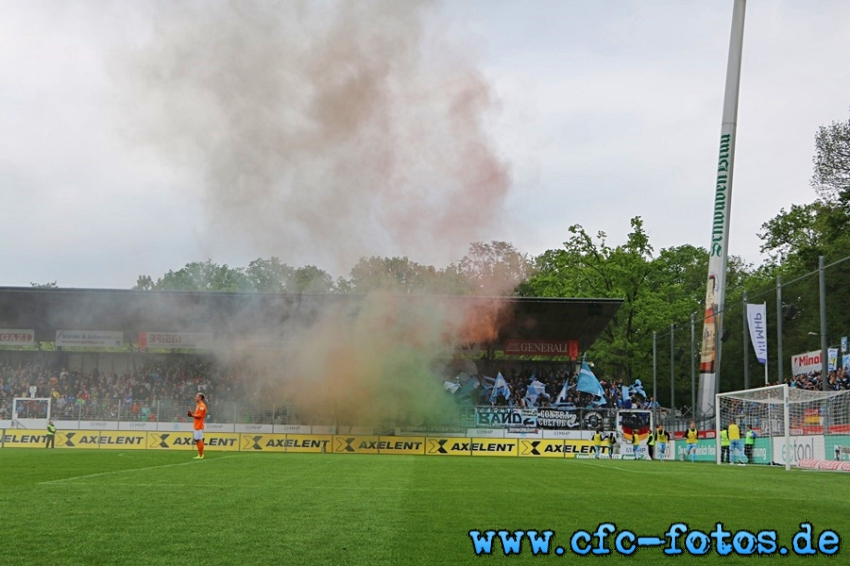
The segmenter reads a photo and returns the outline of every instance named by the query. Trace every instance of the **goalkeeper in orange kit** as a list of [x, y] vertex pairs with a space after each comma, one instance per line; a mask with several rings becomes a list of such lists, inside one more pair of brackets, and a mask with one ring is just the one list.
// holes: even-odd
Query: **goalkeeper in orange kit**
[[204, 459], [204, 439], [203, 435], [204, 429], [204, 423], [207, 412], [207, 408], [205, 402], [205, 394], [199, 393], [194, 397], [197, 404], [194, 412], [188, 410], [187, 416], [194, 418], [194, 441], [198, 450], [198, 455], [194, 459]]

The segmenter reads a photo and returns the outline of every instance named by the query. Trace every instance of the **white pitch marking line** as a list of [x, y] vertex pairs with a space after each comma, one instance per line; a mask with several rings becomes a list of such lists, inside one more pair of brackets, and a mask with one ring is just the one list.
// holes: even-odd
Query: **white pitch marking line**
[[[145, 471], [157, 469], [182, 466], [196, 464], [200, 464], [202, 461], [190, 461], [185, 462], [140, 468], [127, 469], [77, 476], [44, 482], [41, 482], [37, 485], [46, 485], [73, 482], [74, 480], [91, 478], [124, 473]], [[209, 459], [212, 461], [237, 457], [238, 456], [226, 456]]]
[[[95, 482], [74, 482], [69, 485], [91, 485], [117, 487], [155, 487], [178, 488], [216, 488], [272, 489], [278, 487], [287, 487], [283, 485], [276, 486], [272, 485], [212, 484], [185, 484], [163, 483], [132, 483], [106, 484]], [[413, 488], [378, 486], [373, 487], [363, 486], [301, 486], [300, 490], [310, 489], [323, 491], [328, 490], [363, 491], [412, 491], [431, 492], [438, 491], [442, 493], [452, 492], [461, 493], [470, 493], [467, 488], [454, 489], [428, 488]], [[704, 497], [713, 498], [759, 500], [771, 500], [810, 501], [810, 497], [792, 498], [782, 495], [753, 496], [724, 494], [705, 494]], [[678, 493], [666, 493], [664, 494], [653, 494], [665, 497], [685, 497], [690, 498], [694, 494]], [[511, 490], [507, 493], [527, 493], [527, 490]]]

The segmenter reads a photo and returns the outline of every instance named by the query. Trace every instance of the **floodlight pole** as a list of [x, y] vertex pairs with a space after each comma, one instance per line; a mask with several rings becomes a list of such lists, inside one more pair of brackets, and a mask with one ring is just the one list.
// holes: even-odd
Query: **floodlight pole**
[[674, 377], [675, 373], [674, 364], [674, 334], [675, 324], [671, 323], [670, 328], [670, 391], [671, 395], [670, 402], [670, 407], [674, 417], [675, 417], [675, 398]]
[[657, 406], [658, 402], [657, 387], [657, 332], [654, 330], [652, 334], [653, 338], [652, 345], [653, 343], [653, 390], [652, 388], [653, 396], [653, 410], [657, 421]]
[[748, 294], [746, 290], [743, 293], [743, 324], [742, 328], [743, 346], [743, 362], [744, 390], [749, 389], [749, 350], [748, 329], [747, 308]]
[[713, 340], [705, 341], [701, 353], [700, 374], [706, 385], [701, 385], [699, 405], [702, 411], [708, 413], [714, 410], [715, 394], [719, 392], [719, 380], [722, 348], [719, 339], [722, 335], [724, 325], [722, 320], [725, 304], [726, 280], [733, 173], [736, 140], [737, 118], [746, 0], [735, 0], [734, 4], [723, 107], [719, 154], [717, 160], [715, 191], [706, 294], [705, 313], [712, 312], [714, 316], [705, 320], [704, 336], [711, 337], [711, 333], [715, 332]]
[[697, 378], [696, 355], [696, 313], [691, 313], [691, 417], [693, 420], [697, 420], [696, 414], [697, 408]]
[[777, 293], [777, 311], [776, 315], [777, 317], [777, 367], [778, 375], [777, 384], [782, 384], [784, 380], [783, 371], [784, 371], [783, 362], [783, 322], [784, 316], [782, 306], [782, 285], [781, 276], [777, 276]]
[[828, 358], [827, 327], [826, 312], [825, 266], [825, 256], [819, 256], [819, 283], [820, 317], [821, 351], [822, 365], [822, 391], [829, 391]]

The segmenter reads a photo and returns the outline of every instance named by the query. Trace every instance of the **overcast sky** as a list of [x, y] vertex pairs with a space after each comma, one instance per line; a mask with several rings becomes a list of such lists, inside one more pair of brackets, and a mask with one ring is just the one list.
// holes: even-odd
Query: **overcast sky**
[[[342, 276], [361, 255], [404, 255], [427, 264], [461, 258], [470, 240], [506, 240], [530, 255], [561, 246], [572, 223], [607, 233], [611, 245], [623, 242], [632, 216], [642, 216], [655, 249], [687, 244], [706, 247], [710, 239], [716, 161], [733, 1], [534, 1], [456, 0], [416, 10], [416, 22], [395, 13], [385, 22], [371, 13], [345, 17], [331, 1], [306, 2], [305, 11], [355, 23], [338, 27], [336, 35], [298, 23], [306, 39], [296, 44], [291, 28], [254, 34], [264, 17], [221, 31], [229, 12], [222, 9], [215, 16], [171, 12], [162, 5], [0, 1], [0, 286], [18, 286], [55, 281], [62, 287], [130, 288], [141, 273], [157, 277], [188, 262], [208, 259], [239, 267], [258, 257], [277, 256], [294, 267], [311, 263]], [[758, 230], [782, 209], [816, 199], [810, 184], [814, 135], [819, 126], [850, 117], [850, 2], [749, 0], [747, 7], [729, 252], [760, 264]], [[344, 146], [335, 138], [325, 146], [252, 155], [222, 176], [218, 163], [245, 149], [227, 137], [253, 135], [242, 119], [258, 117], [253, 108], [226, 116], [230, 98], [217, 91], [212, 103], [163, 112], [154, 105], [184, 108], [174, 101], [202, 100], [211, 78], [243, 73], [240, 61], [216, 70], [218, 50], [203, 55], [203, 65], [216, 71], [150, 83], [143, 71], [163, 64], [158, 58], [204, 45], [210, 32], [218, 38], [263, 37], [252, 72], [285, 76], [295, 81], [329, 80], [319, 62], [301, 65], [305, 53], [323, 51], [322, 39], [351, 33], [367, 39], [341, 43], [376, 62], [386, 55], [367, 53], [386, 32], [367, 26], [399, 25], [391, 37], [410, 35], [421, 56], [392, 54], [378, 97], [389, 101], [383, 116], [403, 116], [358, 130]], [[372, 165], [354, 196], [342, 196], [338, 177], [328, 180], [324, 166], [360, 178], [354, 163], [384, 154], [357, 145], [384, 148], [406, 144], [412, 149], [394, 154], [392, 174]], [[314, 126], [302, 126], [292, 90], [265, 111], [293, 110], [288, 120], [263, 118], [263, 138], [291, 142]], [[452, 135], [458, 102], [472, 97], [463, 135]], [[277, 204], [238, 202], [249, 192], [228, 192], [247, 177], [248, 188]], [[303, 207], [320, 206], [336, 215], [318, 230]], [[472, 159], [483, 172], [471, 181], [458, 165]], [[425, 206], [441, 221], [432, 225], [415, 218]], [[265, 104], [250, 93], [232, 104]], [[440, 208], [443, 201], [457, 200], [460, 214]], [[433, 78], [458, 71], [448, 88]], [[451, 239], [430, 241], [428, 231], [453, 234]], [[321, 85], [306, 84], [298, 93], [323, 93]], [[453, 180], [417, 201], [444, 177]], [[357, 223], [359, 218], [384, 226], [377, 231]], [[250, 79], [236, 90], [268, 86]], [[398, 200], [415, 203], [414, 210], [400, 210]], [[378, 137], [391, 131], [392, 144]], [[300, 55], [281, 56], [298, 46]], [[371, 189], [387, 196], [372, 200]], [[168, 128], [146, 127], [158, 120]], [[408, 235], [397, 227], [415, 225]]]

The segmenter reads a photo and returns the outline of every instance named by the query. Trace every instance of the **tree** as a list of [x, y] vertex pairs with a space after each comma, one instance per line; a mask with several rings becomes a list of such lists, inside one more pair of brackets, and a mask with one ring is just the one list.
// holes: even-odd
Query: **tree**
[[827, 126], [821, 126], [818, 130], [815, 139], [814, 174], [812, 180], [812, 184], [823, 199], [829, 202], [842, 203], [846, 211], [850, 202], [850, 119], [846, 122], [834, 122]]
[[[674, 364], [673, 370], [677, 405], [690, 404], [690, 357], [684, 354], [689, 351], [690, 333], [688, 326], [692, 313], [701, 312], [709, 254], [706, 249], [689, 245], [667, 248], [655, 254], [640, 217], [634, 217], [625, 243], [616, 246], [608, 245], [606, 234], [600, 232], [594, 239], [579, 225], [569, 227], [571, 237], [561, 249], [548, 250], [536, 259], [536, 272], [520, 289], [524, 296], [599, 298], [622, 298], [624, 303], [587, 355], [600, 367], [600, 375], [629, 382], [639, 379], [646, 385], [652, 382], [652, 331], [658, 333], [659, 379], [658, 401], [664, 404], [669, 402], [669, 381], [670, 324], [677, 324], [673, 354]], [[750, 268], [738, 258], [730, 257], [728, 279], [731, 285], [740, 285]]]
[[651, 329], [651, 322], [647, 317], [671, 320], [667, 307], [662, 313], [641, 306], [647, 302], [657, 302], [645, 296], [649, 289], [650, 277], [657, 268], [652, 263], [652, 249], [640, 218], [636, 217], [631, 220], [632, 231], [623, 245], [611, 247], [604, 232], [599, 232], [595, 240], [578, 224], [568, 228], [572, 235], [564, 244], [562, 249], [548, 250], [536, 259], [536, 272], [520, 290], [526, 296], [594, 298], [623, 298], [624, 303], [591, 351], [594, 361], [613, 376], [630, 380], [648, 377], [637, 366], [635, 356], [646, 358], [645, 347], [636, 347]]
[[501, 241], [493, 241], [489, 243], [477, 242], [471, 244], [466, 256], [461, 259], [454, 270], [465, 282], [469, 293], [477, 295], [512, 295], [516, 294], [517, 287], [528, 279], [532, 271], [532, 262], [526, 255], [519, 253], [512, 244]]
[[152, 290], [155, 288], [155, 284], [151, 277], [147, 275], [141, 275], [137, 278], [137, 282], [133, 289], [136, 290]]
[[819, 198], [812, 203], [804, 205], [793, 205], [789, 211], [782, 209], [776, 217], [763, 224], [759, 236], [763, 242], [761, 251], [770, 254], [774, 262], [784, 264], [784, 269], [809, 271], [817, 268], [819, 256], [823, 255], [837, 259], [845, 256], [850, 248], [850, 177], [850, 120], [820, 127], [815, 137], [814, 173], [811, 182]]
[[335, 291], [333, 279], [328, 273], [314, 266], [305, 266], [297, 269], [289, 266], [276, 257], [268, 259], [259, 258], [250, 262], [247, 268], [232, 268], [227, 265], [220, 265], [210, 261], [189, 263], [179, 270], [169, 272], [155, 281], [149, 275], [139, 275], [134, 290], [232, 291], [247, 292], [310, 293], [331, 293]]
[[789, 273], [801, 273], [817, 269], [820, 255], [834, 260], [845, 257], [850, 249], [850, 216], [844, 204], [820, 199], [812, 203], [801, 205], [792, 205], [790, 210], [781, 209], [779, 215], [761, 225], [763, 230], [758, 235], [762, 242], [761, 251], [768, 254], [774, 265], [778, 267], [780, 272]]
[[248, 266], [243, 272], [248, 281], [251, 290], [259, 292], [285, 292], [294, 286], [295, 269], [284, 263], [278, 257], [273, 257], [269, 259], [259, 258], [250, 262]]
[[176, 272], [171, 270], [154, 283], [150, 276], [143, 275], [138, 278], [134, 289], [143, 290], [175, 290], [198, 291], [232, 291], [249, 290], [249, 283], [242, 270], [230, 268], [226, 265], [218, 265], [209, 260], [202, 262], [191, 262]]
[[43, 283], [39, 283], [31, 282], [31, 287], [36, 288], [58, 288], [58, 286], [57, 281], [53, 281], [51, 282]]
[[819, 258], [823, 255], [829, 268], [825, 271], [828, 336], [844, 335], [850, 327], [850, 316], [845, 307], [850, 298], [850, 288], [845, 284], [850, 277], [850, 262], [842, 261], [850, 255], [850, 120], [820, 127], [815, 137], [814, 171], [811, 183], [818, 197], [814, 202], [802, 205], [794, 205], [788, 210], [782, 209], [776, 217], [764, 223], [759, 236], [763, 242], [761, 250], [770, 255], [772, 263], [772, 276], [781, 275], [785, 282], [796, 280], [793, 289], [785, 289], [784, 300], [788, 305], [793, 304], [798, 315], [784, 333], [789, 351], [798, 353], [819, 348], [808, 334], [819, 330], [819, 279], [814, 273], [819, 267]]
[[290, 284], [287, 288], [287, 292], [294, 293], [312, 293], [321, 294], [334, 292], [334, 285], [332, 276], [325, 271], [315, 266], [305, 266], [294, 270]]
[[384, 258], [372, 256], [368, 258], [363, 258], [351, 269], [347, 287], [353, 293], [364, 293], [380, 290], [396, 293], [404, 293], [408, 294], [430, 292], [436, 276], [435, 267], [422, 265], [412, 261], [405, 257]]

